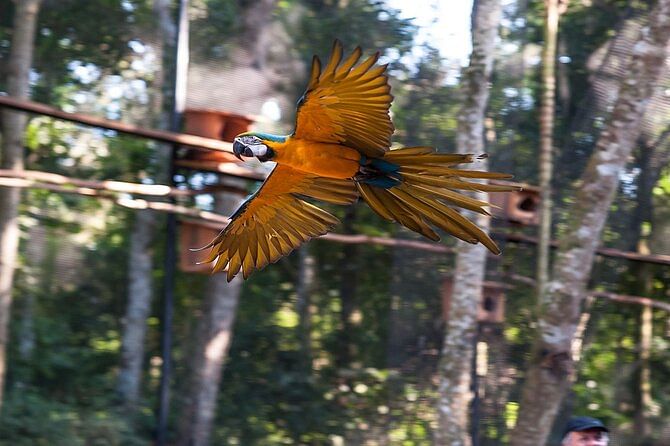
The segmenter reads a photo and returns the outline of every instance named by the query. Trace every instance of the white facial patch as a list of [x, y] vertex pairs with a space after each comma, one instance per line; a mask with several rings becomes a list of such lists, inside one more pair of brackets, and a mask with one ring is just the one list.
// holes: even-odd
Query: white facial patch
[[254, 156], [259, 157], [265, 156], [267, 154], [268, 148], [266, 145], [262, 144], [254, 144], [252, 145], [248, 145], [247, 147], [253, 152]]
[[[258, 137], [251, 135], [247, 135], [236, 138], [236, 140], [243, 144], [246, 148], [252, 152], [254, 157], [261, 157], [265, 156], [268, 152], [268, 148]], [[245, 154], [245, 156], [249, 156], [249, 154]]]

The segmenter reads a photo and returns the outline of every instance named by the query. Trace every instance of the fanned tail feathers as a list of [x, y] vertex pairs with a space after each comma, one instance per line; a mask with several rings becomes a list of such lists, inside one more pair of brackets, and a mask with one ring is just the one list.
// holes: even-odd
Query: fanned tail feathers
[[453, 208], [458, 207], [489, 216], [487, 209], [489, 203], [473, 198], [457, 191], [475, 191], [494, 192], [518, 190], [515, 186], [482, 183], [469, 181], [465, 179], [500, 179], [511, 178], [508, 174], [459, 169], [452, 167], [458, 164], [475, 162], [475, 156], [467, 154], [445, 154], [435, 153], [435, 149], [428, 147], [408, 147], [387, 152], [382, 159], [400, 166], [399, 173], [403, 179], [400, 185], [386, 189], [363, 183], [357, 183], [360, 194], [372, 209], [384, 219], [397, 222], [410, 229], [436, 241], [440, 239], [439, 235], [432, 229], [429, 223], [469, 243], [481, 243], [494, 253], [499, 254], [500, 250], [493, 240], [483, 231]]

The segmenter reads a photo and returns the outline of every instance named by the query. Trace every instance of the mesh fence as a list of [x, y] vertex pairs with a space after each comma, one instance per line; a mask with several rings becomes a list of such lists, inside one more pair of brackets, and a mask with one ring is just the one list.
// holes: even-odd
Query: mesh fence
[[[316, 283], [309, 307], [313, 327], [312, 362], [307, 377], [295, 373], [297, 271], [304, 266], [297, 253], [257, 274], [246, 284], [224, 380], [215, 435], [218, 444], [252, 444], [261, 438], [306, 445], [310, 441], [276, 433], [305, 422], [332, 444], [431, 444], [436, 423], [437, 368], [444, 335], [445, 287], [453, 272], [453, 254], [366, 244], [348, 252], [344, 245], [322, 239], [306, 248], [316, 259]], [[77, 387], [77, 379], [65, 378], [62, 389], [50, 373], [77, 374], [81, 366], [100, 379], [102, 392], [88, 381], [82, 392], [102, 405], [113, 400], [99, 396], [112, 392], [126, 299], [128, 256], [135, 211], [131, 199], [144, 198], [120, 193], [108, 200], [26, 189], [21, 210], [22, 260], [17, 277], [14, 336], [21, 340], [11, 354], [22, 363], [12, 371], [16, 383], [35, 375], [35, 389], [47, 388], [51, 395]], [[123, 33], [78, 27], [79, 14], [67, 19], [77, 2], [44, 2], [32, 86], [33, 99], [72, 112], [95, 115], [144, 127], [166, 128], [165, 95], [173, 69], [163, 64], [166, 11], [153, 11], [142, 2], [121, 2]], [[203, 136], [223, 135], [226, 125], [230, 131], [249, 128], [278, 133], [291, 131], [296, 99], [300, 95], [308, 63], [293, 49], [290, 32], [294, 12], [266, 17], [273, 22], [240, 44], [220, 35], [221, 46], [213, 45], [204, 14], [212, 13], [215, 2], [193, 2], [190, 43], [193, 50], [188, 72], [187, 111], [209, 112], [215, 128]], [[504, 306], [504, 320], [479, 323], [473, 373], [477, 398], [471, 418], [481, 446], [506, 445], [518, 408], [525, 361], [535, 327], [532, 284], [511, 278], [533, 275], [533, 248], [498, 239], [507, 255], [489, 262], [488, 280], [503, 285], [502, 298], [481, 308], [492, 313]], [[166, 144], [44, 117], [33, 117], [26, 132], [27, 168], [104, 182], [106, 179], [159, 185], [166, 183]], [[644, 24], [637, 16], [624, 20], [620, 33], [590, 61], [595, 75], [589, 99], [581, 102], [571, 131], [572, 142], [585, 161], [599, 130], [596, 110], [606, 110], [615, 98], [613, 85], [624, 73], [635, 36]], [[617, 383], [630, 383], [633, 369], [619, 369], [619, 377], [590, 388], [598, 361], [629, 363], [635, 349], [621, 340], [611, 354], [600, 348], [586, 352], [587, 371], [578, 377], [579, 397], [571, 394], [557, 423], [558, 427], [574, 410], [582, 412], [585, 395], [607, 402], [609, 407], [592, 407], [586, 411], [604, 417], [622, 428], [614, 429], [612, 444], [635, 444], [624, 434], [629, 431], [634, 397], [617, 387]], [[199, 191], [177, 197], [177, 205], [214, 210], [213, 191], [248, 195], [258, 187], [259, 181], [215, 173], [219, 164], [231, 161], [208, 153], [179, 149], [178, 156], [198, 165], [181, 164], [174, 179], [180, 191]], [[178, 278], [178, 313], [175, 328], [176, 381], [186, 378], [189, 342], [187, 339], [200, 316], [200, 299], [207, 276], [180, 271]], [[158, 383], [158, 304], [154, 302], [147, 341], [147, 366], [140, 426], [150, 433]], [[386, 225], [359, 205], [348, 231], [415, 241], [407, 232]], [[663, 138], [670, 100], [664, 90], [653, 96], [644, 125], [645, 138], [654, 141]], [[617, 278], [607, 274], [627, 267], [623, 262], [599, 260], [594, 285], [602, 277], [617, 285]], [[158, 260], [163, 252], [163, 219], [157, 218], [153, 241], [148, 249]], [[72, 348], [72, 356], [50, 358], [47, 367], [29, 353]], [[290, 411], [313, 407], [324, 412], [328, 422], [306, 421]], [[494, 231], [508, 233], [534, 234], [535, 228], [494, 221]], [[42, 318], [63, 332], [61, 337], [33, 331]], [[611, 317], [616, 310], [595, 305], [594, 316]], [[233, 406], [232, 400], [250, 395], [247, 408]], [[514, 165], [516, 156], [501, 152], [501, 164]], [[524, 124], [518, 120], [506, 130], [521, 134]], [[592, 343], [608, 328], [595, 324]], [[252, 164], [246, 171], [263, 174], [268, 170]], [[667, 270], [655, 269], [657, 280], [667, 279]], [[158, 262], [152, 273], [157, 284], [162, 272]], [[354, 289], [343, 290], [342, 285], [355, 276]], [[57, 319], [62, 310], [71, 311], [71, 318]], [[624, 320], [620, 323], [629, 334], [636, 331]], [[7, 46], [8, 25], [3, 29], [3, 49]], [[510, 148], [501, 139], [492, 150]], [[520, 84], [533, 66], [518, 74]], [[508, 116], [495, 116], [506, 124], [514, 123]], [[56, 56], [61, 59], [57, 68], [49, 69]], [[176, 396], [175, 414], [179, 412], [180, 396]], [[240, 428], [231, 424], [248, 422], [248, 427]], [[349, 291], [351, 300], [345, 302], [342, 296]], [[574, 161], [563, 158], [563, 168]], [[345, 210], [332, 209], [341, 218]], [[280, 387], [264, 386], [271, 380]]]

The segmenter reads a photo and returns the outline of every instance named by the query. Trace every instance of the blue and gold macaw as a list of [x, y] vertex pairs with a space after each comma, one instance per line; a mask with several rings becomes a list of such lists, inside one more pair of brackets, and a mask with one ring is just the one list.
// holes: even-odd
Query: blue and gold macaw
[[307, 90], [298, 103], [295, 132], [285, 137], [255, 132], [240, 133], [234, 140], [233, 149], [236, 157], [255, 157], [262, 162], [273, 161], [277, 165], [260, 188], [231, 217], [230, 222], [213, 241], [202, 249], [212, 248], [206, 262], [214, 262], [213, 272], [226, 270], [229, 282], [241, 269], [245, 279], [254, 270], [276, 261], [313, 237], [325, 234], [339, 222], [337, 218], [306, 200], [310, 198], [340, 205], [352, 204], [359, 196], [382, 218], [396, 222], [437, 242], [440, 238], [430, 224], [470, 243], [481, 243], [498, 255], [499, 249], [486, 233], [456, 211], [454, 205], [486, 215], [486, 203], [461, 194], [456, 190], [502, 191], [511, 189], [505, 186], [468, 182], [464, 178], [508, 178], [505, 174], [455, 169], [454, 164], [474, 162], [475, 156], [468, 154], [442, 154], [429, 147], [411, 147], [389, 150], [394, 129], [389, 114], [392, 99], [385, 66], [375, 66], [380, 52], [358, 63], [363, 51], [358, 47], [344, 61], [342, 45], [336, 41], [328, 64], [322, 69], [319, 58], [314, 56]]

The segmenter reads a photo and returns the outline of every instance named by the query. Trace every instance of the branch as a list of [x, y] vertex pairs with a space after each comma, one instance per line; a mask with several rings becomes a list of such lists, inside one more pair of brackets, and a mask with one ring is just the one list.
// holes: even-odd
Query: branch
[[13, 109], [52, 117], [81, 124], [112, 130], [123, 133], [159, 141], [229, 153], [233, 153], [231, 143], [209, 138], [187, 134], [146, 128], [77, 113], [68, 113], [40, 103], [19, 99], [8, 96], [0, 96], [0, 107], [5, 107]]
[[[191, 196], [200, 193], [209, 193], [208, 189], [199, 191], [183, 190], [163, 185], [149, 185], [108, 180], [104, 181], [82, 180], [41, 171], [24, 171], [4, 170], [0, 169], [0, 186], [31, 188], [39, 188], [61, 193], [77, 194], [81, 195], [128, 202], [127, 198], [121, 200], [118, 194], [123, 193], [152, 196]], [[440, 253], [453, 253], [453, 248], [439, 244], [420, 241], [358, 235], [327, 234], [324, 238], [343, 243], [356, 244], [376, 244], [385, 246], [402, 247]], [[597, 253], [603, 256], [666, 265], [670, 265], [670, 255], [654, 254], [642, 254], [609, 248], [598, 248]], [[520, 234], [514, 234], [499, 232], [492, 232], [495, 237], [505, 239], [509, 242], [534, 245], [538, 243], [536, 238]], [[138, 208], [149, 208], [170, 212], [170, 208], [164, 206], [168, 203], [157, 203], [153, 205], [142, 205]], [[239, 189], [229, 188], [231, 192], [240, 193]], [[144, 200], [131, 200], [129, 201], [151, 203]], [[556, 248], [557, 242], [552, 241], [551, 246]], [[193, 215], [190, 210], [186, 215]], [[126, 207], [134, 207], [118, 203]], [[196, 213], [201, 211], [192, 209]], [[174, 211], [178, 214], [184, 213]], [[186, 207], [182, 209], [191, 209]]]
[[[0, 186], [38, 188], [60, 193], [66, 193], [105, 199], [113, 201], [118, 205], [131, 209], [150, 209], [162, 212], [169, 212], [211, 222], [220, 223], [224, 228], [228, 223], [230, 218], [216, 213], [169, 203], [120, 197], [116, 194], [120, 192], [137, 193], [147, 195], [187, 195], [189, 191], [183, 191], [165, 186], [158, 186], [163, 189], [150, 190], [154, 185], [114, 182], [101, 182], [77, 180], [59, 175], [35, 171], [20, 172], [0, 170]], [[318, 238], [325, 240], [348, 244], [374, 244], [384, 246], [407, 248], [445, 254], [454, 252], [454, 248], [438, 244], [419, 241], [374, 236], [328, 233]], [[627, 295], [622, 295], [601, 291], [588, 291], [592, 296], [624, 303], [646, 305], [670, 312], [670, 303], [654, 300], [646, 297]], [[535, 286], [535, 279], [517, 274], [509, 274], [512, 280], [531, 286]], [[112, 183], [112, 188], [102, 189], [104, 183]], [[38, 183], [36, 179], [43, 181], [49, 180], [56, 184]], [[8, 178], [7, 172], [12, 172], [12, 177]], [[88, 186], [75, 186], [75, 184], [85, 184]], [[171, 193], [165, 193], [169, 188]]]
[[162, 202], [151, 201], [142, 199], [136, 199], [125, 197], [120, 197], [117, 192], [106, 190], [98, 190], [90, 187], [70, 186], [37, 183], [32, 180], [17, 178], [0, 178], [0, 186], [31, 188], [37, 188], [60, 193], [65, 193], [110, 200], [120, 206], [132, 209], [150, 209], [163, 212], [168, 212], [220, 223], [224, 225], [230, 221], [227, 217], [211, 212], [185, 206]]
[[[21, 171], [5, 169], [0, 169], [0, 185], [14, 187], [46, 188], [44, 183], [62, 186], [62, 189], [68, 189], [73, 186], [85, 190], [90, 189], [104, 191], [112, 193], [123, 193], [156, 196], [187, 196], [194, 195], [197, 191], [182, 190], [164, 185], [156, 184], [152, 185], [108, 180], [101, 181], [89, 180], [83, 180], [41, 171], [33, 171], [29, 170]], [[83, 195], [90, 195], [88, 192]]]
[[453, 248], [444, 245], [433, 243], [412, 240], [388, 238], [389, 237], [378, 237], [363, 235], [350, 235], [331, 233], [327, 233], [319, 238], [347, 244], [375, 244], [385, 246], [409, 248], [439, 253], [450, 253], [455, 252]]
[[[629, 260], [645, 262], [666, 265], [670, 265], [670, 255], [656, 254], [642, 254], [610, 248], [601, 247], [596, 249], [597, 253], [602, 256], [616, 258], [623, 258]], [[519, 234], [513, 234], [497, 232], [492, 233], [497, 237], [505, 238], [509, 242], [514, 242], [522, 244], [528, 244], [535, 245], [538, 243], [537, 238]], [[556, 248], [558, 245], [558, 241], [552, 241], [551, 244], [552, 248]]]
[[645, 306], [649, 306], [669, 312], [670, 312], [670, 303], [660, 301], [645, 297], [629, 295], [622, 295], [609, 292], [599, 291], [589, 291], [589, 295], [600, 298], [604, 298], [619, 302], [631, 304], [636, 304]]
[[[649, 306], [666, 311], [670, 313], [670, 303], [652, 299], [647, 297], [628, 295], [624, 295], [603, 291], [598, 291], [592, 290], [587, 292], [588, 295], [593, 297], [609, 299], [617, 302], [647, 306]], [[515, 281], [522, 283], [531, 287], [535, 287], [536, 283], [535, 279], [526, 276], [515, 274], [507, 274], [506, 276]]]

